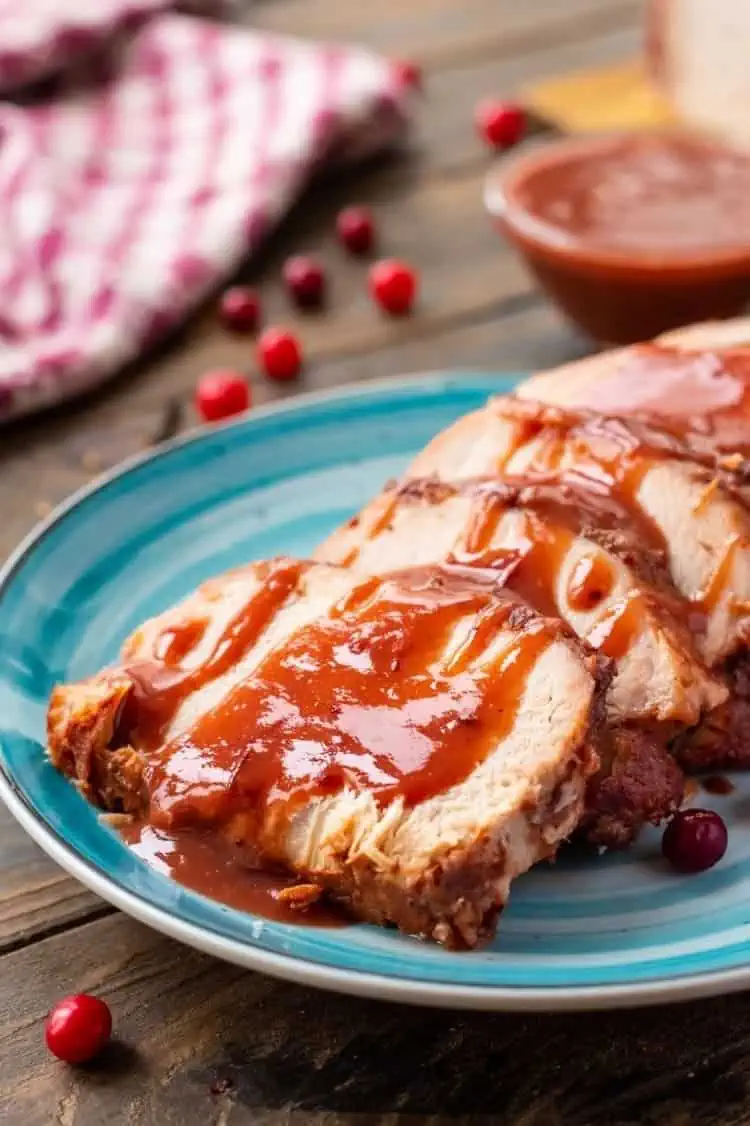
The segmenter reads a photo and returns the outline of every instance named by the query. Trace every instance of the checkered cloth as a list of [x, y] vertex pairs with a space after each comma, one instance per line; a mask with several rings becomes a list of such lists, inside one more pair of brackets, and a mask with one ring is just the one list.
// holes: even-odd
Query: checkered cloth
[[[300, 43], [168, 11], [166, 0], [81, 0], [73, 5], [54, 0], [0, 0], [0, 84], [6, 96], [0, 111], [0, 420], [14, 417], [60, 401], [98, 383], [157, 340], [251, 252], [323, 160], [361, 157], [393, 141], [406, 121], [408, 95], [390, 64], [361, 50]], [[11, 100], [10, 86], [58, 69], [75, 56], [76, 62], [41, 98]]]

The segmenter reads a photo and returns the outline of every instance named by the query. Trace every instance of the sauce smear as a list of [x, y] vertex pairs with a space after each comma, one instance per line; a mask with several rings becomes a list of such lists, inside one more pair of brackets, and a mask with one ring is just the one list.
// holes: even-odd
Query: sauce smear
[[720, 775], [712, 775], [702, 779], [701, 784], [704, 790], [708, 793], [720, 796], [726, 796], [730, 794], [734, 791], [734, 785], [727, 777]]
[[344, 910], [320, 898], [312, 886], [291, 876], [261, 868], [257, 857], [250, 848], [234, 845], [223, 836], [187, 830], [172, 832], [135, 822], [122, 828], [121, 834], [133, 852], [151, 867], [186, 887], [230, 907], [278, 922], [319, 926], [344, 926], [351, 922]]

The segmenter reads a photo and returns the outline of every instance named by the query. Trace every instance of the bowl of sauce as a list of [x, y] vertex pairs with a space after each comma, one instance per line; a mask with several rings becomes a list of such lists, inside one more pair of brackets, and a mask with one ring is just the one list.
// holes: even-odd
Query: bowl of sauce
[[692, 322], [738, 315], [750, 301], [750, 155], [705, 137], [668, 130], [559, 140], [531, 146], [488, 176], [485, 192], [487, 209], [501, 232], [515, 245], [546, 292], [585, 333], [603, 343], [631, 343]]

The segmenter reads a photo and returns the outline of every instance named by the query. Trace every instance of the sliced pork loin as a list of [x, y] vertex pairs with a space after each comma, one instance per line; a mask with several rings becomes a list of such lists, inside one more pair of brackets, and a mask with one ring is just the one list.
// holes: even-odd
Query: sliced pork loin
[[738, 504], [749, 505], [750, 453], [750, 317], [690, 326], [662, 336], [655, 344], [607, 352], [533, 377], [519, 387], [518, 396], [567, 408], [605, 410], [625, 416], [648, 414], [660, 418], [692, 445], [716, 452], [716, 475], [721, 486], [712, 497], [710, 522], [707, 508], [698, 504], [698, 521], [691, 512], [687, 532], [694, 537], [695, 560], [688, 549], [674, 553], [686, 590], [726, 591], [711, 619], [707, 657], [720, 664], [723, 659], [731, 696], [727, 704], [706, 723], [680, 740], [680, 757], [691, 767], [714, 767], [720, 764], [750, 766], [750, 657], [748, 653], [747, 521]]
[[453, 486], [431, 478], [409, 480], [391, 487], [321, 546], [316, 557], [369, 573], [388, 568], [452, 559], [495, 569], [500, 580], [546, 614], [559, 616], [583, 639], [616, 661], [616, 672], [607, 698], [608, 738], [599, 777], [591, 783], [583, 827], [591, 841], [613, 847], [628, 845], [645, 821], [660, 822], [682, 801], [682, 776], [667, 745], [676, 732], [702, 724], [729, 698], [725, 681], [710, 674], [695, 651], [692, 636], [682, 623], [685, 607], [667, 584], [653, 553], [648, 550], [647, 534], [617, 503], [570, 482], [503, 483], [497, 480], [469, 480]]
[[731, 417], [745, 425], [745, 444], [750, 436], [750, 405], [747, 394], [750, 369], [750, 316], [724, 321], [693, 325], [665, 334], [652, 343], [605, 351], [530, 377], [517, 388], [518, 397], [574, 409], [589, 409], [618, 414], [640, 413], [687, 420], [713, 415], [724, 421]]
[[656, 557], [663, 554], [671, 581], [690, 606], [691, 623], [703, 660], [713, 668], [744, 649], [750, 628], [750, 517], [731, 466], [725, 469], [714, 464], [709, 449], [697, 451], [676, 432], [640, 418], [622, 418], [585, 411], [574, 411], [504, 396], [460, 420], [429, 443], [411, 466], [408, 476], [435, 476], [444, 481], [458, 481], [484, 475], [500, 475], [505, 479], [542, 475], [577, 480], [588, 490], [614, 499], [648, 536], [647, 545]]
[[351, 567], [364, 574], [445, 561], [493, 568], [501, 581], [546, 615], [561, 617], [578, 636], [617, 662], [615, 675], [607, 697], [608, 715], [613, 722], [634, 720], [657, 724], [691, 725], [727, 699], [727, 686], [710, 674], [695, 653], [692, 636], [680, 621], [685, 605], [663, 586], [659, 569], [632, 525], [617, 505], [570, 483], [555, 481], [511, 484], [494, 479], [475, 479], [454, 484], [419, 478], [391, 485], [356, 518], [325, 541], [316, 552], [316, 559]]
[[163, 828], [198, 826], [253, 845], [265, 860], [279, 863], [348, 904], [356, 915], [451, 945], [472, 947], [491, 934], [513, 878], [556, 851], [582, 819], [587, 782], [598, 767], [596, 744], [608, 675], [605, 663], [589, 654], [558, 621], [544, 618], [499, 585], [492, 571], [458, 566], [418, 567], [371, 579], [339, 567], [280, 560], [245, 568], [208, 583], [179, 607], [144, 625], [125, 646], [121, 665], [54, 691], [49, 708], [49, 752], [54, 764], [74, 778], [91, 798], [109, 809], [128, 810]]

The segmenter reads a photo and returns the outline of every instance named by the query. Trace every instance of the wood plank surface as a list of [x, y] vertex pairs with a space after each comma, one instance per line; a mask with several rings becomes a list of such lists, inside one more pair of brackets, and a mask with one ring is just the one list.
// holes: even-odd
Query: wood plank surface
[[[0, 1122], [13, 1126], [298, 1126], [444, 1126], [461, 1123], [525, 1126], [694, 1126], [737, 1126], [750, 1122], [750, 1001], [739, 997], [641, 1013], [523, 1016], [435, 1012], [317, 993], [226, 966], [162, 938], [108, 908], [64, 875], [0, 811]], [[296, 328], [309, 361], [300, 383], [281, 388], [257, 376], [250, 342], [224, 334], [209, 306], [166, 346], [94, 396], [5, 430], [0, 440], [0, 556], [6, 555], [47, 509], [121, 459], [195, 423], [191, 400], [195, 379], [210, 366], [237, 366], [251, 374], [256, 401], [405, 372], [447, 367], [522, 370], [555, 365], [587, 347], [539, 297], [520, 263], [491, 231], [481, 205], [482, 182], [491, 162], [472, 131], [475, 100], [488, 93], [508, 94], [532, 79], [632, 54], [639, 40], [637, 0], [387, 0], [371, 5], [334, 0], [259, 0], [248, 9], [250, 22], [277, 32], [362, 42], [393, 56], [416, 56], [427, 68], [427, 93], [408, 153], [322, 183], [308, 195], [256, 264], [241, 275], [261, 284], [269, 317]], [[382, 252], [409, 258], [422, 272], [423, 290], [416, 315], [400, 323], [379, 318], [365, 294], [366, 265], [345, 259], [331, 235], [337, 207], [354, 199], [370, 203], [377, 212]], [[41, 1027], [46, 1010], [63, 992], [99, 992], [114, 1008], [118, 1041], [97, 1067], [75, 1072], [56, 1063], [44, 1050]], [[329, 267], [333, 299], [324, 315], [303, 317], [290, 312], [277, 278], [284, 256], [314, 249]]]
[[[122, 917], [113, 917], [84, 925], [4, 957], [0, 982], [0, 1062], [12, 1058], [14, 1067], [0, 1066], [0, 1121], [31, 1126], [97, 1124], [109, 1126], [182, 1126], [321, 1123], [342, 1126], [455, 1126], [459, 1123], [492, 1123], [498, 1126], [562, 1126], [605, 1122], [610, 1126], [740, 1126], [748, 1121], [748, 1077], [750, 1073], [750, 1001], [742, 996], [685, 1006], [626, 1012], [564, 1015], [465, 1014], [414, 1008], [323, 993], [247, 973], [185, 949]], [[62, 991], [80, 987], [104, 996], [116, 1015], [117, 1043], [98, 1065], [75, 1074], [48, 1057], [38, 1034], [46, 1009]]]

